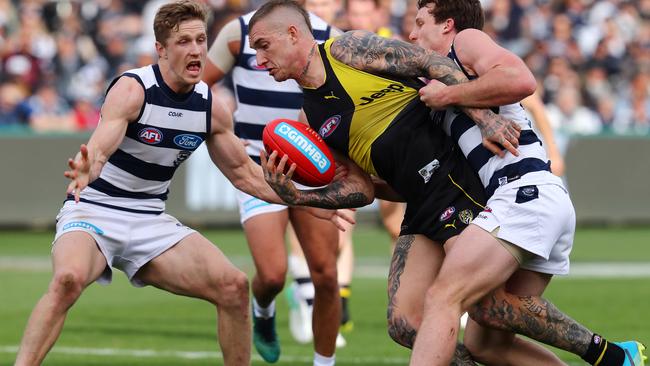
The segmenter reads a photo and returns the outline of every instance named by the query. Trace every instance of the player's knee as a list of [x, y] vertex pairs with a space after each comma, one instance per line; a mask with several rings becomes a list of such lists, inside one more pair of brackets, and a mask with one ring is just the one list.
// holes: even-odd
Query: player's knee
[[277, 272], [260, 274], [258, 272], [257, 277], [261, 285], [266, 289], [274, 293], [278, 293], [284, 288], [286, 275], [285, 273], [280, 273], [278, 270]]
[[248, 305], [249, 281], [245, 273], [239, 270], [222, 282], [214, 294], [210, 297], [211, 301], [217, 305], [232, 307], [247, 307]]
[[421, 315], [416, 315], [408, 316], [398, 313], [393, 313], [388, 320], [388, 335], [397, 343], [408, 348], [412, 348], [414, 343], [418, 328], [421, 323]]
[[73, 270], [64, 269], [66, 270], [57, 270], [54, 274], [50, 286], [49, 291], [57, 301], [67, 304], [71, 304], [79, 298], [85, 286], [85, 279], [81, 274]]
[[316, 291], [338, 292], [338, 284], [336, 267], [334, 264], [333, 266], [320, 268], [311, 271], [311, 276], [314, 287]]
[[503, 320], [505, 319], [504, 314], [508, 313], [507, 304], [508, 303], [503, 301], [503, 297], [507, 295], [502, 291], [496, 291], [490, 295], [486, 296], [473, 305], [468, 310], [469, 317], [482, 326], [500, 330], [510, 330], [504, 323]]

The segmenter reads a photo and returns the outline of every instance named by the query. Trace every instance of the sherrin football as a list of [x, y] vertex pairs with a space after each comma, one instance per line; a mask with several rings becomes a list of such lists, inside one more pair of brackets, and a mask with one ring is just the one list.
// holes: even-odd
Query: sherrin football
[[321, 136], [307, 125], [294, 120], [284, 119], [276, 119], [267, 124], [264, 129], [262, 138], [265, 150], [269, 155], [274, 151], [278, 151], [278, 160], [288, 154], [287, 170], [291, 163], [296, 163], [296, 168], [292, 177], [293, 180], [304, 185], [314, 187], [327, 185], [333, 180], [335, 173], [335, 164], [332, 154]]

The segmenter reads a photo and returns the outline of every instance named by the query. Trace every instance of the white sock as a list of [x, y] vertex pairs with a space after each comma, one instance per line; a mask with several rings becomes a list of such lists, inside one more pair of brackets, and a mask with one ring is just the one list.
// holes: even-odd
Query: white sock
[[329, 357], [321, 355], [315, 351], [314, 356], [314, 361], [313, 366], [334, 366], [335, 364], [335, 356], [333, 353], [333, 355]]
[[253, 305], [254, 315], [259, 318], [263, 318], [267, 319], [272, 317], [275, 313], [275, 300], [274, 300], [265, 308], [261, 307], [257, 302], [255, 298], [253, 298]]
[[304, 257], [291, 254], [288, 257], [288, 270], [290, 274], [294, 279], [299, 278], [309, 278], [310, 274], [308, 266]]

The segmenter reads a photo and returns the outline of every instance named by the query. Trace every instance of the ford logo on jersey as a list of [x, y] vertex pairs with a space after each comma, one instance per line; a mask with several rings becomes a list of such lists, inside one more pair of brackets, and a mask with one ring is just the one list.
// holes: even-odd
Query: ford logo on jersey
[[305, 135], [288, 124], [284, 122], [282, 122], [275, 127], [274, 132], [286, 140], [298, 150], [315, 165], [321, 174], [327, 171], [331, 164], [331, 163], [324, 153], [316, 146], [310, 142], [310, 141]]
[[195, 149], [201, 144], [202, 140], [200, 137], [192, 134], [183, 134], [176, 136], [173, 140], [176, 145], [183, 148], [191, 149]]
[[161, 131], [155, 128], [151, 127], [148, 127], [141, 130], [138, 135], [141, 141], [148, 144], [157, 144], [161, 142], [163, 138], [163, 135]]
[[266, 70], [266, 68], [257, 64], [256, 56], [250, 56], [248, 60], [248, 66], [253, 70], [262, 71]]
[[334, 115], [326, 120], [323, 124], [319, 130], [319, 134], [324, 138], [325, 138], [331, 135], [338, 126], [340, 122], [341, 116], [339, 115]]

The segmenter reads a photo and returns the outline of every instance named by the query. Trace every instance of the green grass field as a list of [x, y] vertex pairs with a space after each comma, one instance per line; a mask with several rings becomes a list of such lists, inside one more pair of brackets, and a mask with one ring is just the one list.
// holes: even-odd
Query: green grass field
[[[107, 287], [92, 284], [70, 312], [62, 335], [44, 365], [222, 365], [215, 339], [215, 313], [212, 307], [198, 300], [173, 296], [152, 288], [135, 289], [120, 272], [116, 272], [113, 284]], [[582, 229], [578, 231], [572, 257], [575, 271], [582, 274], [555, 279], [545, 295], [567, 313], [587, 326], [608, 338], [616, 340], [633, 339], [650, 342], [650, 321], [647, 315], [650, 299], [650, 228], [609, 229]], [[373, 227], [365, 226], [358, 229], [355, 234], [358, 276], [354, 278], [351, 311], [355, 326], [353, 332], [346, 334], [348, 345], [337, 351], [337, 365], [403, 365], [408, 363], [409, 352], [391, 341], [386, 332], [386, 273], [389, 260], [387, 234]], [[52, 239], [52, 232], [26, 232], [0, 231], [0, 365], [11, 365], [27, 318], [34, 304], [46, 288], [49, 280], [49, 244]], [[310, 345], [299, 345], [290, 338], [287, 325], [287, 305], [283, 295], [278, 300], [278, 325], [283, 349], [279, 365], [310, 365], [313, 351]], [[238, 230], [205, 231], [205, 234], [249, 274], [253, 269], [242, 232]], [[608, 264], [633, 269], [625, 274], [607, 273]], [[560, 352], [559, 356], [571, 364], [584, 364], [575, 356]], [[578, 271], [586, 263], [598, 263], [602, 271]], [[254, 366], [264, 364], [254, 352]]]

